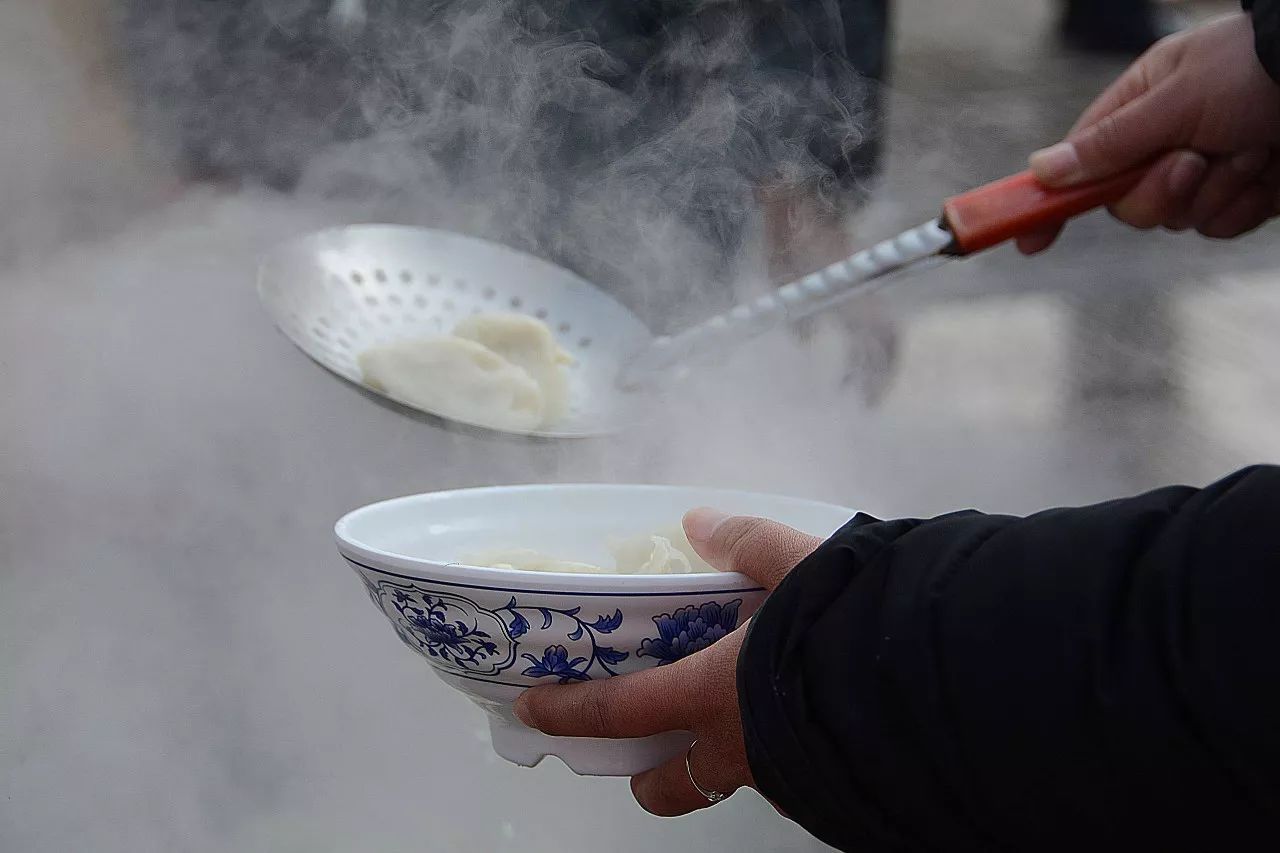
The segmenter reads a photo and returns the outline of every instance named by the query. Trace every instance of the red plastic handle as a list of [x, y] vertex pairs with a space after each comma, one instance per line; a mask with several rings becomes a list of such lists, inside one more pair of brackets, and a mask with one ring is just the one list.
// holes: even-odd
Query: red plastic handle
[[1143, 166], [1098, 182], [1062, 189], [1049, 189], [1041, 185], [1030, 171], [1013, 175], [948, 199], [944, 204], [943, 220], [954, 236], [954, 254], [968, 255], [1049, 226], [1061, 224], [1076, 216], [1119, 200], [1137, 184], [1148, 168]]

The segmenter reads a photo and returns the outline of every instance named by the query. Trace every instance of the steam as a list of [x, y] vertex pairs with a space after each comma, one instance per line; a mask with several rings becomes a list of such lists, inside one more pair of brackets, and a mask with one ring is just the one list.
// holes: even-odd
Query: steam
[[[686, 823], [654, 823], [630, 804], [624, 784], [577, 779], [553, 763], [530, 775], [500, 763], [489, 749], [480, 714], [400, 650], [331, 550], [330, 523], [350, 507], [399, 493], [501, 482], [608, 479], [751, 485], [813, 495], [817, 456], [790, 469], [745, 464], [781, 435], [797, 435], [814, 401], [832, 395], [837, 382], [808, 376], [809, 350], [785, 333], [673, 399], [664, 431], [589, 444], [535, 445], [439, 431], [377, 408], [318, 371], [269, 329], [251, 290], [256, 258], [280, 240], [333, 223], [385, 220], [440, 226], [504, 241], [568, 266], [628, 302], [657, 331], [682, 328], [765, 282], [761, 188], [800, 187], [827, 211], [838, 207], [830, 169], [809, 149], [820, 129], [850, 148], [863, 141], [866, 86], [850, 68], [769, 68], [747, 49], [754, 26], [730, 4], [706, 2], [671, 30], [664, 51], [644, 59], [622, 22], [564, 21], [599, 4], [491, 2], [329, 4], [304, 0], [126, 0], [115, 25], [74, 27], [85, 9], [26, 1], [0, 6], [0, 91], [13, 144], [0, 147], [0, 186], [25, 203], [0, 215], [0, 383], [4, 399], [0, 478], [0, 777], [0, 848], [18, 850], [555, 850], [722, 846], [804, 851], [817, 845], [748, 796]], [[762, 365], [779, 381], [765, 386], [777, 402], [766, 430], [728, 389]], [[108, 69], [82, 61], [96, 34], [117, 33]], [[128, 132], [107, 146], [96, 119], [118, 116]], [[214, 180], [174, 195], [173, 176]]]
[[[862, 300], [803, 339], [786, 329], [722, 360], [672, 395], [655, 429], [591, 443], [537, 444], [442, 431], [372, 405], [316, 368], [271, 330], [251, 290], [257, 257], [281, 240], [331, 224], [381, 220], [441, 226], [507, 242], [571, 267], [631, 305], [655, 331], [674, 331], [767, 284], [762, 187], [794, 186], [814, 201], [807, 218], [839, 215], [843, 195], [816, 146], [861, 151], [879, 136], [868, 113], [877, 91], [846, 66], [781, 67], [746, 49], [758, 27], [735, 3], [701, 2], [654, 57], [589, 16], [557, 27], [566, 14], [641, 3], [368, 0], [361, 6], [306, 0], [125, 0], [119, 6], [57, 0], [11, 0], [0, 10], [0, 372], [0, 849], [7, 851], [340, 851], [817, 850], [817, 845], [749, 795], [682, 822], [653, 821], [631, 805], [624, 783], [577, 779], [551, 761], [532, 774], [502, 764], [489, 749], [480, 713], [400, 646], [331, 549], [331, 521], [354, 506], [400, 494], [494, 483], [537, 481], [648, 481], [749, 488], [827, 499], [884, 514], [923, 515], [969, 506], [1015, 511], [1102, 498], [1170, 479], [1205, 480], [1231, 463], [1171, 442], [1177, 467], [1132, 477], [1107, 468], [1115, 444], [1146, 447], [1168, 409], [1120, 430], [1101, 419], [1072, 434], [1053, 418], [1066, 405], [1047, 390], [997, 422], [967, 417], [986, 403], [950, 404], [995, 375], [1050, 385], [1076, 366], [1058, 346], [1074, 323], [1088, 350], [1155, 314], [1130, 342], [1162, 365], [1175, 360], [1161, 314], [1142, 306], [1240, 248], [1156, 241], [1106, 245], [1109, 222], [1072, 227], [1066, 249], [1030, 266], [1000, 254], [893, 286], [891, 308], [984, 289], [995, 278], [1020, 292], [1077, 288], [1071, 301], [1035, 294], [981, 325], [952, 311], [933, 315], [904, 341], [900, 392], [873, 414], [844, 382], [852, 346], [865, 336], [873, 304]], [[933, 103], [894, 102], [896, 183], [860, 218], [858, 240], [865, 245], [929, 216], [946, 193], [1016, 168], [1027, 150], [1068, 124], [1072, 110], [1033, 87], [1002, 113], [951, 88]], [[1229, 412], [1267, 395], [1217, 377], [1244, 375], [1245, 366], [1203, 363], [1200, 385], [1236, 388]], [[789, 12], [837, 5], [765, 3], [777, 34], [832, 33]], [[84, 15], [121, 9], [113, 63], [83, 62], [87, 45], [111, 30]], [[981, 14], [914, 15], [911, 25], [950, 28], [962, 18], [986, 40], [992, 0]], [[174, 174], [219, 179], [174, 194]], [[1027, 52], [1031, 29], [1022, 18], [1007, 39]], [[1112, 275], [1119, 268], [1150, 270], [1146, 284]], [[1140, 291], [1138, 308], [1106, 294]], [[1003, 3], [1012, 16], [1041, 4]]]
[[[299, 183], [304, 197], [367, 198], [390, 215], [491, 237], [556, 261], [621, 296], [650, 323], [664, 330], [727, 300], [744, 267], [759, 266], [760, 191], [786, 187], [835, 206], [832, 171], [814, 150], [853, 151], [866, 142], [869, 86], [852, 67], [819, 57], [775, 68], [760, 53], [785, 35], [805, 48], [840, 20], [806, 21], [780, 3], [748, 16], [737, 3], [703, 2], [666, 21], [648, 20], [658, 12], [643, 6], [489, 0], [445, 3], [334, 5], [328, 19], [310, 2], [193, 3], [170, 0], [129, 0], [130, 53], [157, 155], [215, 175], [235, 171], [281, 187]], [[175, 16], [182, 25], [177, 32], [154, 23]], [[367, 8], [358, 36], [350, 34]]]

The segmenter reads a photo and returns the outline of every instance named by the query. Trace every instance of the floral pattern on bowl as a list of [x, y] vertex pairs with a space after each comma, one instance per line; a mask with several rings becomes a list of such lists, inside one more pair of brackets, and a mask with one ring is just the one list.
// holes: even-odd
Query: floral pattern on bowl
[[[650, 657], [663, 666], [701, 650], [737, 628], [741, 596], [722, 603], [710, 600], [650, 617], [659, 636], [642, 638], [634, 648], [619, 648], [616, 642], [605, 640], [623, 627], [624, 616], [620, 607], [589, 618], [583, 604], [555, 608], [546, 604], [522, 604], [518, 595], [509, 595], [503, 605], [490, 609], [470, 598], [411, 580], [376, 577], [377, 570], [349, 561], [361, 576], [371, 600], [392, 623], [401, 641], [438, 668], [449, 673], [472, 678], [498, 678], [506, 683], [518, 673], [512, 668], [524, 662], [517, 675], [531, 680], [529, 686], [543, 679], [566, 683], [620, 675], [619, 665]], [[556, 593], [537, 593], [540, 599]]]
[[736, 599], [722, 605], [714, 601], [679, 608], [670, 614], [662, 614], [652, 618], [660, 635], [656, 638], [647, 638], [642, 641], [636, 656], [656, 658], [660, 666], [672, 663], [708, 647], [734, 630], [738, 624], [738, 612], [743, 600]]

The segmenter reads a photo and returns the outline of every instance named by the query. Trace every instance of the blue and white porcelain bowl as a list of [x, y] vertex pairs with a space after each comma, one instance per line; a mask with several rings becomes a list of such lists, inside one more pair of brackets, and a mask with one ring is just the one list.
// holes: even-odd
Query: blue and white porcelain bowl
[[488, 713], [493, 746], [500, 756], [524, 767], [554, 754], [580, 775], [629, 776], [655, 766], [689, 746], [686, 733], [619, 741], [550, 737], [523, 726], [510, 711], [515, 698], [527, 687], [612, 677], [670, 663], [708, 646], [746, 621], [761, 605], [766, 592], [744, 575], [725, 573], [669, 575], [568, 574], [481, 568], [462, 564], [463, 555], [500, 548], [529, 548], [563, 559], [612, 566], [606, 544], [615, 537], [649, 534], [677, 524], [686, 510], [708, 505], [730, 513], [766, 516], [819, 536], [828, 536], [855, 514], [846, 508], [799, 499], [714, 489], [632, 485], [544, 485], [479, 488], [417, 495], [374, 504], [348, 514], [335, 525], [339, 550], [362, 580], [373, 603], [387, 618], [401, 640], [426, 660], [444, 681], [465, 694]]

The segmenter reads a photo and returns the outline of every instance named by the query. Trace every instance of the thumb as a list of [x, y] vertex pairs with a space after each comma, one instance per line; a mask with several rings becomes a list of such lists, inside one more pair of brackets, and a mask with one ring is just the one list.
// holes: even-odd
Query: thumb
[[1030, 158], [1030, 168], [1041, 183], [1047, 186], [1066, 186], [1105, 178], [1137, 165], [1169, 150], [1187, 146], [1194, 129], [1194, 119], [1190, 113], [1189, 100], [1177, 89], [1180, 84], [1170, 78], [1144, 95], [1100, 117], [1092, 123], [1074, 131], [1062, 142], [1033, 153]]
[[815, 550], [823, 541], [784, 525], [767, 519], [748, 517], [732, 517], [715, 510], [703, 508], [691, 511], [684, 517], [684, 529], [691, 543], [700, 556], [717, 569], [744, 573], [771, 591], [782, 581], [794, 566]]

